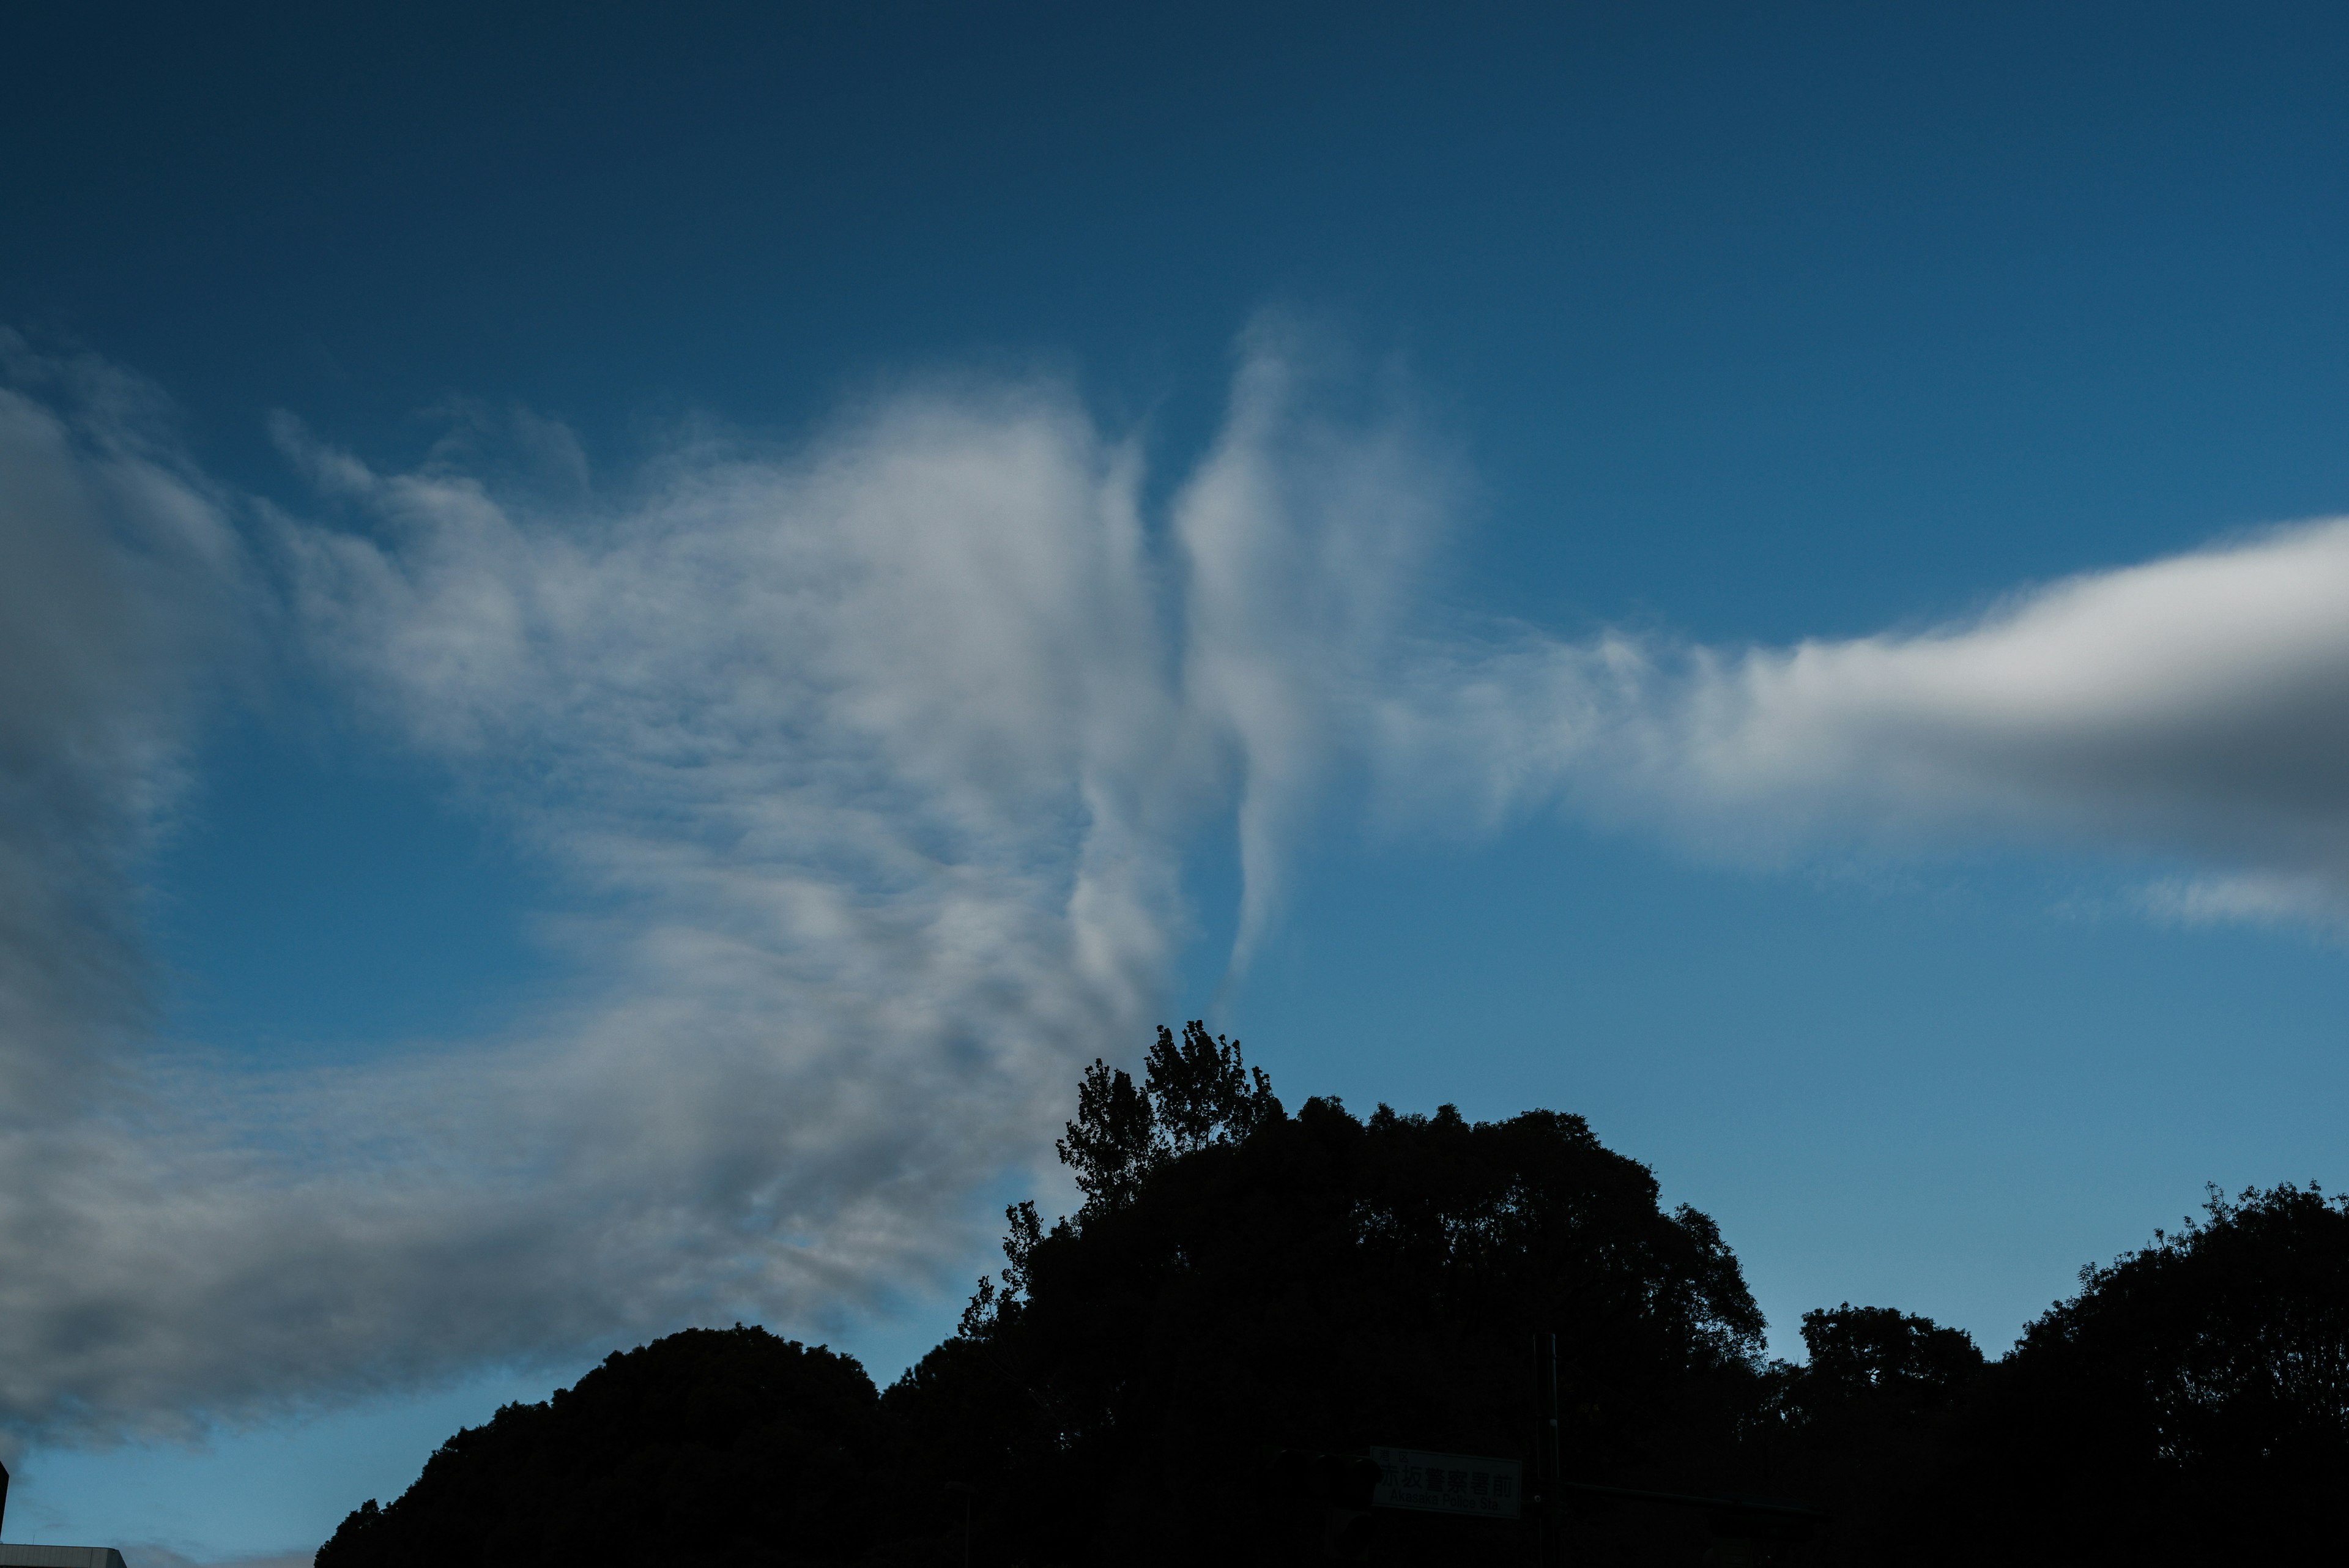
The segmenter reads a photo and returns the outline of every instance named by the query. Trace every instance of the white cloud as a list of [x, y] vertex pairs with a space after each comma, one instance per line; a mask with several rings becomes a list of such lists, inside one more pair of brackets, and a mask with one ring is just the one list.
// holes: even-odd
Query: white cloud
[[194, 698], [191, 666], [222, 652], [242, 579], [235, 540], [204, 486], [156, 440], [152, 392], [88, 360], [39, 360], [15, 336], [0, 331], [0, 365], [28, 389], [0, 386], [0, 1123], [36, 1124], [78, 1100], [144, 1015], [143, 974], [135, 940], [134, 861], [165, 821], [178, 794]]
[[2319, 877], [2252, 874], [2156, 877], [2143, 888], [2140, 901], [2146, 912], [2159, 919], [2185, 926], [2236, 924], [2302, 929], [2337, 936], [2349, 928], [2349, 898], [2336, 883]]
[[[0, 1215], [0, 1420], [37, 1434], [167, 1432], [425, 1379], [502, 1357], [575, 1354], [699, 1317], [802, 1324], [893, 1287], [924, 1283], [976, 1240], [972, 1195], [1048, 1148], [1081, 1061], [1140, 1045], [1188, 921], [1177, 878], [1187, 835], [1244, 799], [1251, 882], [1274, 876], [1281, 830], [1322, 768], [1398, 590], [1385, 582], [1430, 513], [1400, 437], [1307, 421], [1285, 400], [1295, 355], [1267, 338], [1243, 367], [1233, 422], [1154, 541], [1138, 511], [1140, 459], [1053, 386], [929, 389], [880, 400], [794, 451], [686, 437], [616, 495], [596, 495], [576, 461], [533, 481], [472, 434], [409, 472], [378, 472], [282, 421], [278, 433], [339, 524], [275, 517], [266, 530], [285, 626], [352, 701], [512, 827], [578, 898], [566, 918], [581, 978], [564, 1009], [518, 1037], [460, 1044], [365, 1068], [256, 1075], [133, 1054], [87, 1113], [16, 1129], [1, 1156], [17, 1177]], [[182, 721], [122, 701], [129, 758], [58, 787], [67, 805], [155, 791]], [[54, 1040], [22, 1039], [28, 1062], [85, 1051], [91, 1018], [51, 1008]], [[112, 721], [101, 692], [51, 701], [85, 729]], [[129, 849], [117, 849], [109, 917], [128, 930]], [[74, 865], [40, 873], [58, 898], [93, 886]], [[69, 453], [40, 459], [87, 486], [103, 464]], [[120, 932], [66, 945], [135, 963]], [[5, 812], [0, 839], [36, 843], [36, 817]], [[162, 618], [153, 607], [123, 615], [112, 649]], [[1358, 651], [1325, 672], [1315, 650], [1333, 636]], [[85, 543], [96, 526], [76, 514], [54, 526]], [[533, 424], [524, 443], [576, 452]], [[47, 472], [11, 453], [24, 483]]]
[[1381, 693], [1406, 677], [1400, 633], [1415, 619], [1414, 594], [1424, 560], [1442, 532], [1453, 486], [1428, 445], [1394, 421], [1364, 431], [1316, 418], [1311, 384], [1319, 366], [1294, 336], [1263, 324], [1249, 335], [1226, 430], [1174, 504], [1174, 527], [1186, 569], [1184, 691], [1198, 715], [1218, 732], [1239, 763], [1236, 824], [1245, 882], [1234, 961], [1239, 971], [1278, 912], [1288, 853], [1337, 764], [1365, 760]]
[[[20, 1432], [94, 1436], [184, 1429], [737, 1314], [792, 1325], [930, 1275], [973, 1241], [970, 1195], [1046, 1149], [1080, 1062], [1138, 1044], [1190, 926], [1178, 874], [1193, 834], [1236, 829], [1247, 875], [1236, 966], [1273, 919], [1292, 842], [1353, 769], [1376, 780], [1392, 821], [1495, 829], [1532, 810], [1566, 809], [1751, 857], [1998, 840], [2166, 859], [2192, 868], [2145, 895], [2163, 919], [2323, 919], [2349, 891], [2343, 803], [2349, 798], [2349, 524], [2317, 524], [2023, 594], [1983, 618], [1924, 634], [1743, 650], [1438, 631], [1421, 582], [1448, 506], [1446, 471], [1397, 419], [1330, 420], [1294, 342], [1263, 332], [1248, 339], [1226, 427], [1155, 526], [1142, 514], [1139, 455], [1051, 385], [932, 387], [878, 400], [791, 451], [694, 434], [615, 490], [599, 491], [568, 433], [525, 421], [502, 451], [481, 419], [411, 471], [380, 470], [281, 423], [331, 523], [275, 517], [265, 529], [274, 597], [256, 593], [224, 500], [157, 440], [135, 382], [10, 351], [26, 389], [0, 399], [0, 1420]], [[178, 789], [202, 685], [237, 666], [234, 624], [300, 645], [349, 701], [514, 831], [571, 891], [577, 987], [526, 1033], [352, 1068], [254, 1075], [140, 1050], [137, 863]]]
[[1432, 773], [1500, 812], [1561, 796], [1590, 813], [1661, 826], [1730, 854], [1778, 856], [1830, 844], [1901, 851], [1935, 844], [2006, 842], [2186, 861], [2236, 881], [2199, 883], [2198, 909], [2276, 912], [2349, 892], [2349, 524], [2324, 521], [2022, 593], [1978, 619], [1921, 634], [1730, 651], [1619, 639], [1571, 646], [1536, 639], [1448, 666], [1390, 715], [1399, 781], [1423, 790]]

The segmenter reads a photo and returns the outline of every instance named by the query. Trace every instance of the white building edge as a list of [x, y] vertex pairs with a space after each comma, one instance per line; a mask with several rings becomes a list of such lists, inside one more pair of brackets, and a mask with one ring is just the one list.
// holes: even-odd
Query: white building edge
[[0, 1568], [127, 1568], [121, 1553], [114, 1548], [12, 1543], [0, 1543]]
[[[0, 1542], [0, 1568], [127, 1568], [119, 1551], [110, 1547], [61, 1546]], [[0, 1516], [5, 1516], [9, 1477], [5, 1466], [0, 1466]]]

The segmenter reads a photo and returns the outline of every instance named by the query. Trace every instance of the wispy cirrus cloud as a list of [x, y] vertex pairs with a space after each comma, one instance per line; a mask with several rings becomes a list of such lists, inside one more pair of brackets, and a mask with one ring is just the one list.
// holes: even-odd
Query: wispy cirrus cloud
[[[347, 1066], [254, 1073], [125, 1049], [103, 1097], [0, 1148], [26, 1197], [0, 1215], [0, 1417], [22, 1431], [90, 1435], [180, 1429], [432, 1378], [499, 1358], [574, 1355], [699, 1317], [805, 1323], [894, 1288], [931, 1282], [976, 1240], [975, 1192], [1045, 1150], [1078, 1063], [1140, 1040], [1190, 923], [1178, 878], [1187, 837], [1244, 801], [1252, 886], [1277, 876], [1278, 839], [1347, 728], [1333, 704], [1363, 700], [1409, 534], [1436, 514], [1432, 480], [1395, 427], [1317, 420], [1288, 340], [1258, 333], [1247, 348], [1231, 424], [1154, 528], [1140, 514], [1141, 458], [1056, 385], [936, 385], [876, 400], [795, 446], [688, 435], [615, 492], [524, 478], [476, 441], [448, 442], [412, 470], [379, 472], [281, 420], [279, 439], [316, 489], [315, 519], [252, 505], [279, 647], [512, 831], [564, 887], [576, 981], [564, 1004], [516, 1033]], [[125, 760], [59, 786], [60, 802], [132, 822], [182, 753], [188, 702], [149, 670], [113, 709], [89, 692], [57, 703], [78, 723], [122, 729]], [[47, 896], [92, 898], [119, 930], [67, 943], [135, 964], [136, 831], [106, 848], [111, 882], [62, 863], [41, 871]], [[98, 1021], [21, 992], [49, 1033], [18, 1042], [26, 1061], [89, 1061]], [[224, 503], [192, 483], [141, 504], [233, 538]], [[111, 483], [96, 437], [47, 450], [57, 484]], [[184, 573], [221, 595], [252, 591], [235, 550]], [[88, 663], [167, 619], [161, 607], [124, 616], [120, 637], [76, 646]], [[37, 844], [37, 813], [8, 812], [0, 836]], [[1314, 648], [1332, 628], [1356, 650], [1336, 670]], [[56, 526], [87, 546], [98, 524], [77, 514]]]
[[94, 1086], [98, 1067], [143, 1019], [147, 992], [136, 938], [134, 861], [169, 816], [183, 783], [205, 666], [219, 667], [234, 642], [233, 608], [251, 597], [241, 548], [211, 489], [171, 448], [160, 400], [146, 386], [89, 358], [40, 358], [13, 335], [0, 330], [0, 366], [17, 385], [0, 385], [0, 1117], [36, 1124]]
[[[1196, 834], [1235, 833], [1247, 876], [1234, 967], [1276, 919], [1294, 842], [1350, 780], [1370, 779], [1392, 824], [1498, 831], [1531, 813], [1562, 810], [1750, 860], [2009, 842], [2168, 866], [2145, 898], [2165, 919], [2325, 921], [2348, 891], [2349, 524], [2316, 524], [2022, 592], [1982, 617], [1920, 633], [1744, 649], [1492, 627], [1423, 588], [1457, 493], [1448, 464], [1398, 416], [1330, 417], [1297, 340], [1266, 329], [1245, 340], [1226, 427], [1157, 514], [1145, 511], [1140, 450], [1054, 383], [940, 382], [872, 400], [795, 444], [687, 433], [620, 484], [597, 487], [569, 434], [541, 421], [490, 421], [537, 456], [509, 463], [480, 429], [404, 469], [371, 465], [284, 419], [277, 433], [314, 492], [295, 516], [224, 494], [177, 455], [135, 380], [8, 347], [16, 385], [0, 404], [0, 1423], [52, 1436], [182, 1430], [738, 1314], [792, 1324], [935, 1276], [975, 1240], [972, 1194], [1046, 1150], [1076, 1064], [1139, 1042], [1194, 926], [1180, 872]], [[513, 1033], [349, 1065], [253, 1072], [158, 1051], [139, 998], [140, 864], [187, 777], [207, 688], [259, 646], [309, 663], [338, 701], [501, 820], [563, 888], [575, 979], [564, 1002]]]

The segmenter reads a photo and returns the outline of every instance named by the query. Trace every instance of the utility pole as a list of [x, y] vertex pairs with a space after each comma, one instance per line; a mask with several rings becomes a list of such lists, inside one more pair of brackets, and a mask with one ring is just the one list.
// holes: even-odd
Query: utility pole
[[1540, 1490], [1539, 1555], [1537, 1568], [1562, 1568], [1566, 1553], [1562, 1487], [1561, 1444], [1557, 1368], [1557, 1337], [1554, 1332], [1541, 1331], [1534, 1334], [1537, 1428], [1536, 1472]]

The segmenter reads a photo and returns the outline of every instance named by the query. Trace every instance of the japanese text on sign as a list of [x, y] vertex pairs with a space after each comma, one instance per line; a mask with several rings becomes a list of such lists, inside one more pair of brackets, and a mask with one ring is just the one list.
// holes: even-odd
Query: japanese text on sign
[[1372, 1447], [1369, 1456], [1380, 1469], [1380, 1480], [1372, 1494], [1372, 1506], [1474, 1514], [1496, 1518], [1517, 1518], [1520, 1511], [1521, 1464], [1514, 1459]]

